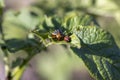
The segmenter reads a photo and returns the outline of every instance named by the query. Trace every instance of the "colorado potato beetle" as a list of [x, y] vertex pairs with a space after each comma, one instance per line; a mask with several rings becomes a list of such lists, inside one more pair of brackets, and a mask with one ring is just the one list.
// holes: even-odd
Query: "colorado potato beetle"
[[69, 42], [71, 42], [71, 38], [69, 36], [65, 36], [64, 39], [64, 41]]
[[53, 39], [61, 41], [62, 39], [63, 41], [64, 36], [60, 30], [58, 29], [54, 31], [51, 36], [52, 36]]
[[68, 35], [64, 35], [63, 32], [58, 29], [54, 31], [51, 35], [51, 37], [55, 40], [62, 41], [63, 40], [67, 42], [71, 42], [71, 39]]

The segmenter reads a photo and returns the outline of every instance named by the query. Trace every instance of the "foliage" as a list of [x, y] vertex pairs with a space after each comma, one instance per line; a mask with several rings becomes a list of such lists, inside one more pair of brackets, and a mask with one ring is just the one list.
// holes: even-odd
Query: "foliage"
[[[1, 48], [2, 49], [5, 56], [3, 56], [9, 60], [9, 56], [17, 54], [20, 55], [19, 51], [24, 51], [27, 55], [26, 59], [19, 58], [14, 61], [10, 63], [5, 59], [5, 63], [9, 69], [10, 70], [6, 71], [7, 74], [7, 78], [11, 80], [19, 80], [22, 74], [27, 66], [27, 63], [38, 53], [44, 50], [49, 46], [55, 44], [67, 45], [70, 46], [70, 50], [82, 59], [84, 63], [88, 69], [91, 75], [97, 80], [119, 80], [120, 72], [119, 66], [120, 62], [120, 53], [119, 49], [114, 40], [114, 39], [111, 34], [106, 31], [102, 29], [96, 20], [96, 16], [111, 16], [110, 12], [113, 10], [113, 14], [117, 14], [119, 17], [119, 14], [115, 13], [114, 12], [119, 11], [118, 6], [113, 3], [112, 0], [110, 1], [107, 0], [102, 2], [106, 3], [109, 2], [109, 6], [106, 6], [103, 4], [99, 4], [101, 0], [93, 0], [86, 2], [83, 1], [85, 0], [75, 0], [73, 4], [73, 0], [64, 0], [66, 1], [57, 0], [59, 1], [53, 0], [54, 2], [52, 3], [48, 0], [41, 0], [35, 4], [29, 8], [26, 8], [19, 11], [9, 10], [5, 12], [3, 16], [1, 16], [3, 20], [1, 22], [1, 38], [0, 42]], [[68, 43], [64, 39], [58, 40], [60, 39], [54, 39], [52, 36], [53, 32], [54, 34], [56, 29], [60, 31], [59, 35], [63, 38], [67, 36], [71, 39]], [[117, 21], [119, 21], [116, 16], [114, 16]], [[0, 1], [0, 6], [1, 8], [2, 4]], [[8, 78], [8, 76], [11, 76], [11, 78]], [[108, 13], [110, 15], [105, 15]], [[59, 34], [55, 34], [55, 36], [57, 35]], [[81, 5], [77, 4], [80, 3]]]

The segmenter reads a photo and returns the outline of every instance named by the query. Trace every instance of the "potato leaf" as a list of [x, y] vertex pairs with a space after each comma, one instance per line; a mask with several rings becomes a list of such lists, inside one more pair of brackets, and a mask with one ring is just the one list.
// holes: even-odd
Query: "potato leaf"
[[96, 79], [99, 80], [119, 80], [120, 76], [120, 53], [119, 49], [115, 43], [113, 37], [107, 32], [100, 28], [94, 26], [90, 26], [86, 27], [82, 26], [81, 25], [80, 30], [73, 31], [77, 35], [81, 42], [80, 41], [81, 45], [81, 48], [79, 48], [71, 47], [71, 48], [75, 54], [76, 53], [80, 58], [82, 58], [83, 61], [89, 70], [90, 74]]
[[39, 18], [37, 18], [37, 16], [32, 15], [28, 9], [24, 9], [20, 11], [13, 11], [11, 10], [7, 12], [4, 14], [3, 23], [3, 30], [5, 42], [5, 44], [10, 51], [16, 51], [21, 49], [25, 47], [26, 45], [27, 47], [28, 41], [29, 41], [28, 36], [30, 32], [33, 28], [38, 25]]

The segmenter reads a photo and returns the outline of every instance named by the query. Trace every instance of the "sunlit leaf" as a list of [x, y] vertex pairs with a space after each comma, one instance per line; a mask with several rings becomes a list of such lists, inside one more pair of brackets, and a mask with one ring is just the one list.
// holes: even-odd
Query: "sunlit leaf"
[[99, 26], [97, 22], [96, 21], [93, 16], [88, 15], [84, 14], [70, 14], [66, 16], [65, 17], [62, 24], [63, 24], [63, 27], [69, 32], [71, 32], [75, 29], [82, 25], [83, 26], [92, 25], [90, 26], [94, 25]]
[[82, 47], [81, 46], [80, 41], [78, 37], [74, 34], [73, 34], [69, 37], [71, 37], [71, 42], [69, 42], [73, 45], [70, 45], [78, 48]]
[[118, 65], [120, 64], [120, 53], [119, 49], [116, 45], [114, 41], [112, 36], [107, 32], [97, 27], [91, 26], [86, 27], [82, 26], [81, 25], [80, 30], [76, 31], [75, 32], [76, 36], [77, 35], [81, 42], [81, 48], [78, 48], [72, 47], [72, 50], [83, 60], [85, 64], [88, 68], [90, 72], [90, 73], [95, 79], [100, 80], [118, 80], [118, 79], [120, 75], [120, 70]]

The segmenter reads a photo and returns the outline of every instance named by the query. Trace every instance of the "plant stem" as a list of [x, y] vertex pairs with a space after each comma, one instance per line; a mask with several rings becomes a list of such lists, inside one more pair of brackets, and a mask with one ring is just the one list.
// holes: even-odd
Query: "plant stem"
[[10, 80], [20, 80], [20, 79], [23, 74], [23, 73], [25, 70], [29, 61], [37, 54], [33, 54], [29, 56], [28, 55], [28, 59], [27, 57], [22, 64], [14, 69], [12, 73], [12, 79]]
[[4, 57], [5, 69], [5, 77], [8, 78], [11, 68], [10, 70], [9, 58], [9, 55], [7, 49], [3, 50], [5, 49], [2, 49], [4, 53]]
[[[17, 67], [17, 70], [14, 70], [16, 71], [14, 75], [13, 74], [11, 80], [20, 80], [21, 77], [23, 73], [26, 68], [26, 65], [25, 65], [21, 67]], [[13, 71], [13, 72], [14, 72], [15, 71]]]

